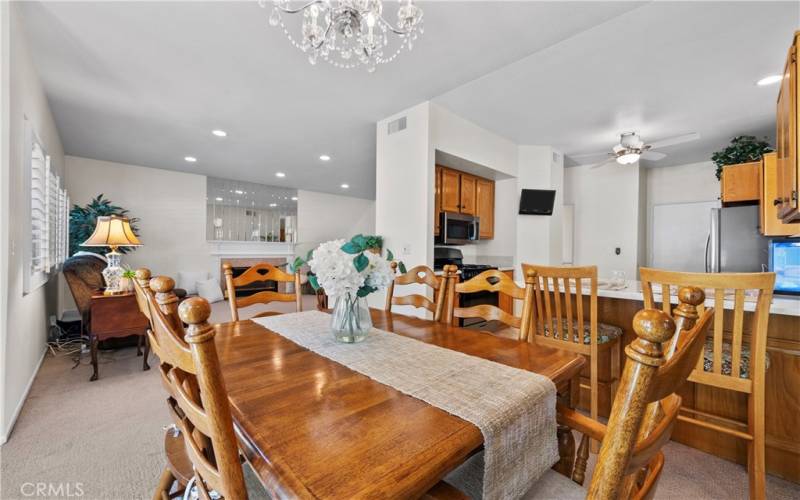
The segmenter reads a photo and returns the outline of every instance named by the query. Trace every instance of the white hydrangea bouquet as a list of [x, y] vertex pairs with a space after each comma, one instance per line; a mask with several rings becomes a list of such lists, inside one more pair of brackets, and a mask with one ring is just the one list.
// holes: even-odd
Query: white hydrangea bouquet
[[[297, 257], [291, 267], [297, 272], [305, 263], [310, 269], [307, 274], [309, 282], [316, 291], [322, 288], [329, 297], [335, 301], [332, 317], [332, 330], [338, 341], [353, 343], [363, 340], [372, 326], [370, 315], [366, 300], [367, 295], [384, 288], [395, 278], [391, 264], [394, 259], [392, 252], [387, 249], [386, 258], [381, 255], [382, 238], [374, 236], [366, 236], [358, 234], [349, 241], [341, 239], [325, 242], [309, 252], [305, 259]], [[400, 271], [405, 273], [405, 266], [399, 262]]]

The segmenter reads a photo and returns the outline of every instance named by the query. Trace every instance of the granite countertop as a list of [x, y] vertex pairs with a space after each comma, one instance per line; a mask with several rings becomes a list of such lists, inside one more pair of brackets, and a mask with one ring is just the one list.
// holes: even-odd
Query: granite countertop
[[[603, 278], [598, 285], [598, 297], [603, 297], [639, 301], [643, 301], [643, 293], [640, 281], [627, 280], [624, 287], [620, 288], [611, 286], [603, 283]], [[800, 297], [787, 296], [781, 295], [774, 295], [770, 309], [771, 314], [794, 316], [800, 316]], [[751, 295], [746, 295], [744, 305], [746, 311], [755, 311], [756, 297]], [[727, 294], [724, 303], [724, 309], [734, 309], [734, 302], [732, 294], [729, 301]], [[661, 295], [659, 291], [654, 290], [654, 299], [657, 303], [661, 301]], [[674, 304], [678, 304], [677, 295], [671, 295], [670, 301]], [[713, 306], [713, 299], [706, 299], [706, 306]], [[523, 281], [516, 279], [517, 284], [521, 286], [525, 285]], [[586, 294], [589, 288], [585, 288]], [[563, 286], [561, 290], [563, 293]]]

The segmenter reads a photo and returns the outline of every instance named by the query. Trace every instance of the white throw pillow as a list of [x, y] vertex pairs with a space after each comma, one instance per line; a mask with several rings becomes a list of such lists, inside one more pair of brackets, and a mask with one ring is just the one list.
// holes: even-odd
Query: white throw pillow
[[216, 279], [208, 279], [196, 282], [196, 289], [199, 296], [206, 299], [210, 304], [224, 300], [224, 297], [220, 285]]
[[186, 290], [188, 295], [194, 295], [198, 293], [196, 284], [197, 282], [209, 279], [209, 273], [205, 271], [179, 271], [177, 275], [177, 282], [176, 287]]

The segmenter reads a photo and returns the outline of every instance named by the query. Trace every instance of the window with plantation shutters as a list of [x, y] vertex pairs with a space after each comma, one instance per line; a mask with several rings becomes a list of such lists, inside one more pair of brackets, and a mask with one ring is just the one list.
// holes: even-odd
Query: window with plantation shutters
[[25, 248], [24, 292], [28, 293], [43, 285], [65, 260], [68, 252], [68, 224], [69, 198], [41, 142], [26, 119], [26, 135], [29, 152], [27, 186], [30, 198], [30, 242]]

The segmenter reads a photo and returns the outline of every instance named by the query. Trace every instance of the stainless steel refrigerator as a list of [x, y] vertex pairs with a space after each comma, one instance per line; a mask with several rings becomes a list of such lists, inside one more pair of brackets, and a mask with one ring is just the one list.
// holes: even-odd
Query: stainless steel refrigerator
[[705, 254], [705, 272], [760, 272], [767, 269], [768, 261], [768, 249], [769, 239], [759, 234], [759, 215], [758, 206], [743, 206], [739, 207], [712, 208]]

